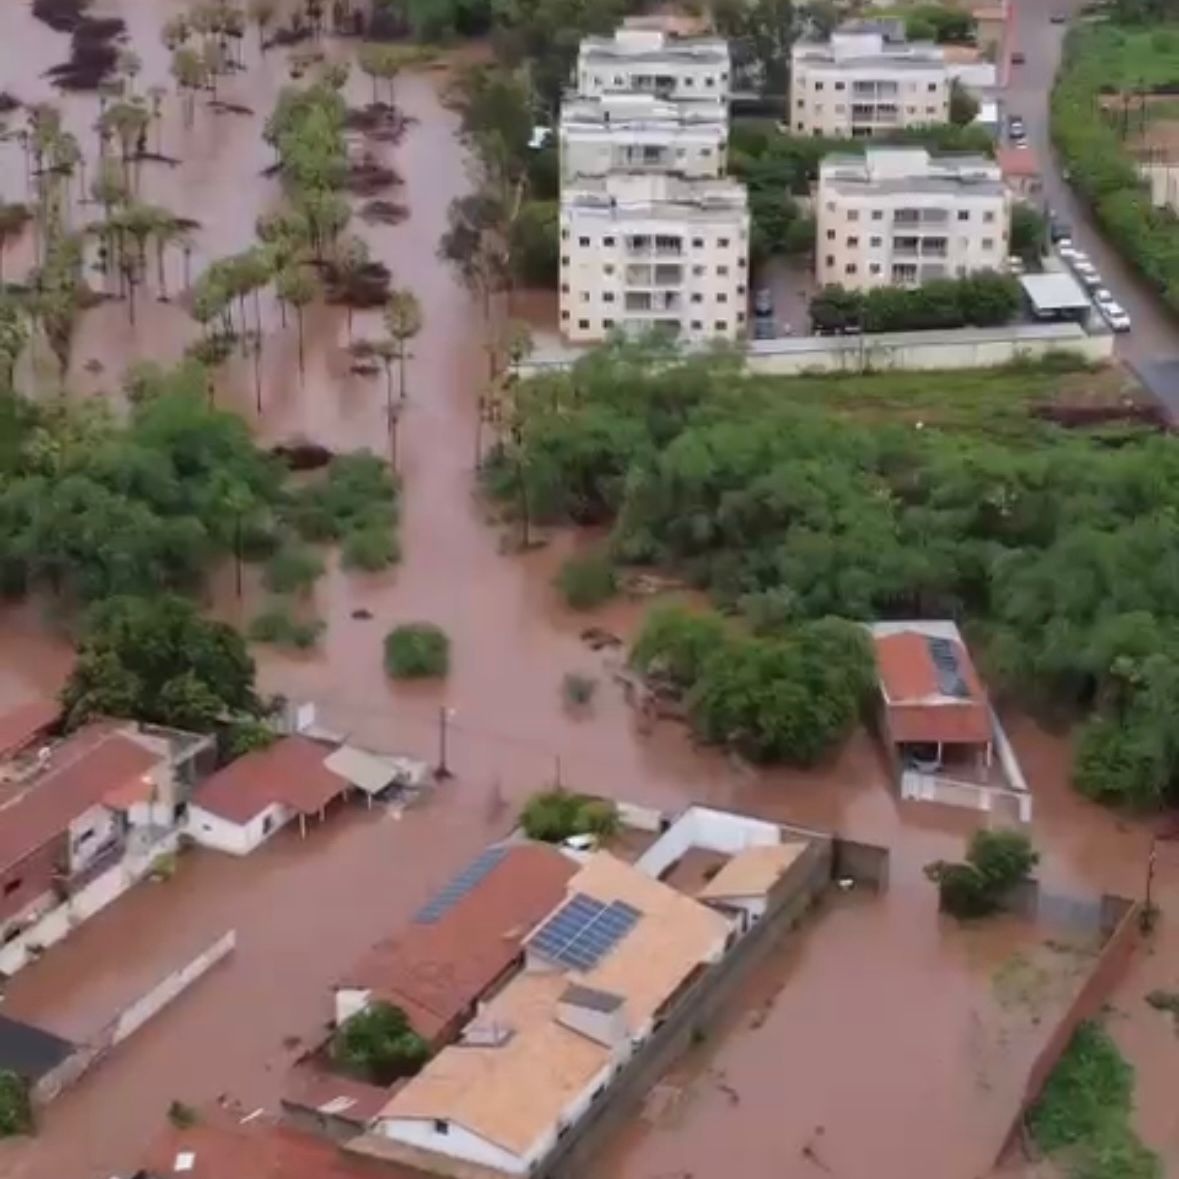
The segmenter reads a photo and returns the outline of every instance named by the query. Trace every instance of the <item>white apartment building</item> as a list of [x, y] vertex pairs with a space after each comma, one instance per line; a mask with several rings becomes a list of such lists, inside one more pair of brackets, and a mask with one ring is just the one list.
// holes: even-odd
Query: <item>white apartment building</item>
[[675, 37], [660, 29], [639, 28], [623, 26], [611, 37], [590, 36], [581, 41], [577, 70], [577, 92], [584, 97], [614, 92], [650, 93], [669, 98], [687, 98], [717, 96], [727, 100], [730, 89], [730, 56], [727, 40], [713, 37]]
[[725, 101], [717, 96], [670, 100], [648, 93], [608, 93], [595, 96], [568, 98], [562, 106], [560, 124], [560, 154], [563, 183], [580, 176], [602, 176], [616, 171], [671, 172], [692, 177], [723, 177], [727, 166], [728, 113]]
[[602, 177], [586, 177], [563, 186], [561, 202], [560, 325], [565, 338], [577, 344], [602, 340], [614, 329], [635, 333], [658, 326], [687, 341], [736, 338], [744, 333], [747, 298], [749, 216], [745, 186], [727, 178], [691, 178], [666, 174], [617, 173]]
[[904, 127], [948, 122], [951, 78], [942, 50], [932, 43], [908, 42], [892, 22], [864, 22], [845, 25], [835, 31], [828, 42], [799, 42], [793, 47], [789, 105], [786, 119], [794, 134], [856, 138], [873, 136]]
[[979, 270], [1003, 270], [1006, 264], [1011, 196], [997, 164], [981, 156], [959, 155], [931, 156], [924, 148], [875, 147], [861, 155], [831, 155], [821, 162], [816, 207], [816, 274], [819, 282], [863, 290], [883, 285], [914, 285], [937, 278], [960, 277]]

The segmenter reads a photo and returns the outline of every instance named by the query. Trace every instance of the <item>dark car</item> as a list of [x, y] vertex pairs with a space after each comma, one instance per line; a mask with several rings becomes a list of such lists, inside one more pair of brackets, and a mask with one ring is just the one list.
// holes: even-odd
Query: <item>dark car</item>
[[767, 288], [760, 288], [755, 292], [754, 301], [754, 312], [757, 317], [768, 317], [773, 315], [774, 308], [772, 292]]
[[1049, 219], [1049, 232], [1051, 241], [1054, 243], [1071, 238], [1071, 228], [1067, 223], [1052, 215]]
[[1065, 24], [1067, 21], [1067, 15], [1064, 13], [1057, 12], [1059, 13], [1053, 13], [1050, 18], [1050, 22], [1055, 25]]
[[1016, 66], [1025, 64], [1026, 60], [1026, 55], [1022, 52], [1018, 51], [1011, 54], [1011, 64]]

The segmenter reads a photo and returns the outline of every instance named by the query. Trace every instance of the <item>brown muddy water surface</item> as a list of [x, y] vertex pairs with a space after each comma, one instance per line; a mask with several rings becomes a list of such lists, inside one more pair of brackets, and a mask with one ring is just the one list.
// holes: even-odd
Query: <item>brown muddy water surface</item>
[[[454, 116], [439, 102], [437, 72], [399, 78], [396, 99], [415, 120], [401, 145], [379, 149], [407, 182], [387, 194], [411, 210], [401, 225], [354, 227], [424, 307], [424, 329], [415, 342], [398, 452], [405, 485], [401, 565], [388, 575], [356, 576], [332, 566], [314, 595], [329, 629], [317, 654], [295, 657], [257, 649], [262, 687], [317, 702], [324, 721], [380, 748], [435, 758], [440, 706], [453, 710], [449, 758], [457, 776], [398, 821], [388, 811], [338, 813], [304, 842], [283, 836], [246, 861], [193, 852], [170, 882], [139, 888], [11, 982], [3, 1010], [76, 1035], [226, 928], [238, 930], [237, 953], [48, 1110], [38, 1139], [0, 1147], [4, 1179], [99, 1179], [128, 1170], [173, 1098], [197, 1105], [227, 1093], [249, 1106], [275, 1107], [288, 1063], [328, 1018], [330, 983], [369, 944], [388, 933], [482, 844], [510, 823], [508, 804], [549, 781], [674, 809], [694, 800], [828, 828], [893, 847], [893, 888], [885, 899], [840, 898], [750, 982], [745, 1002], [649, 1098], [594, 1170], [595, 1179], [766, 1179], [822, 1173], [804, 1148], [846, 1179], [971, 1179], [982, 1172], [1021, 1066], [1030, 1058], [1078, 960], [1014, 921], [970, 932], [939, 922], [922, 864], [959, 853], [975, 815], [899, 805], [864, 734], [819, 773], [753, 773], [714, 752], [699, 752], [671, 725], [640, 734], [609, 678], [609, 659], [579, 641], [586, 620], [560, 607], [550, 580], [570, 537], [523, 557], [506, 555], [472, 491], [476, 398], [484, 366], [480, 312], [434, 255], [449, 200], [469, 186]], [[283, 52], [259, 56], [252, 34], [244, 45], [249, 70], [226, 81], [221, 97], [254, 110], [254, 118], [201, 111], [187, 130], [174, 96], [164, 102], [163, 146], [182, 166], [143, 165], [142, 194], [200, 222], [191, 271], [250, 242], [256, 217], [277, 199], [260, 126], [287, 74]], [[382, 385], [349, 373], [345, 315], [332, 309], [308, 315], [306, 378], [299, 379], [295, 334], [269, 307], [260, 417], [250, 365], [232, 360], [220, 388], [268, 443], [306, 436], [334, 448], [385, 447]], [[1038, 794], [1035, 833], [1050, 886], [1141, 893], [1146, 835], [1073, 797], [1066, 784], [1067, 744], [1015, 718], [1010, 733]], [[1166, 915], [1152, 953], [1141, 957], [1115, 1001], [1114, 1031], [1139, 1068], [1142, 1132], [1179, 1168], [1173, 1081], [1179, 1074], [1179, 1041], [1141, 999], [1152, 986], [1179, 987], [1179, 941]], [[85, 394], [116, 389], [124, 367], [137, 357], [175, 358], [196, 330], [180, 306], [141, 292], [135, 328], [117, 302], [87, 312], [76, 337], [70, 387]], [[68, 670], [69, 652], [29, 606], [0, 615], [0, 704], [53, 688]], [[439, 622], [453, 638], [453, 667], [445, 686], [392, 687], [381, 672], [381, 639], [393, 623], [418, 618]], [[52, 97], [42, 72], [66, 57], [68, 40], [38, 24], [13, 0], [0, 39], [0, 85], [26, 102]], [[158, 28], [180, 2], [99, 0], [93, 14], [123, 16], [144, 66], [136, 86], [170, 85]], [[598, 675], [601, 684], [589, 716], [573, 718], [561, 707], [560, 680], [571, 669]], [[262, 601], [255, 584], [238, 603], [229, 579], [218, 578], [213, 607], [244, 622]], [[63, 99], [67, 121], [93, 156], [94, 95]], [[0, 144], [0, 187], [6, 200], [24, 195], [20, 147]], [[641, 615], [642, 604], [620, 602], [591, 621], [626, 635]], [[1179, 901], [1179, 856], [1160, 857], [1159, 890], [1164, 906]], [[357, 313], [354, 335], [377, 334], [377, 316]], [[30, 260], [15, 247], [7, 261], [15, 275]], [[354, 77], [350, 98], [366, 102], [367, 80]], [[180, 258], [170, 258], [169, 286], [181, 285]]]

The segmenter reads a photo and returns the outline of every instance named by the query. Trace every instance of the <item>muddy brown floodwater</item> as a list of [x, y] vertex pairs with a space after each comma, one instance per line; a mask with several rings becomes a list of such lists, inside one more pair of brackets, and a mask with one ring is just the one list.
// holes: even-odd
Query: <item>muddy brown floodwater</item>
[[[434, 254], [449, 200], [470, 183], [454, 117], [439, 100], [439, 72], [400, 77], [396, 99], [415, 121], [401, 145], [380, 148], [407, 183], [390, 194], [411, 209], [402, 225], [357, 227], [377, 256], [424, 305], [398, 447], [404, 494], [401, 565], [388, 575], [358, 576], [331, 566], [314, 597], [328, 628], [319, 651], [307, 657], [256, 650], [262, 687], [316, 703], [325, 722], [379, 748], [436, 757], [439, 708], [451, 709], [449, 761], [457, 776], [398, 822], [385, 812], [339, 814], [304, 842], [282, 837], [245, 862], [195, 852], [169, 883], [141, 887], [12, 981], [4, 1010], [82, 1036], [125, 999], [230, 926], [239, 932], [237, 953], [49, 1110], [38, 1138], [0, 1148], [0, 1172], [8, 1179], [100, 1179], [128, 1168], [174, 1097], [196, 1105], [227, 1093], [249, 1105], [275, 1106], [296, 1046], [323, 1030], [331, 981], [509, 821], [508, 803], [551, 781], [674, 809], [694, 800], [830, 828], [893, 847], [893, 892], [882, 902], [842, 901], [765, 967], [722, 1029], [659, 1088], [595, 1169], [595, 1179], [779, 1178], [823, 1126], [818, 1152], [840, 1176], [971, 1178], [979, 1173], [1018, 1067], [1036, 1045], [1036, 1019], [1002, 1002], [995, 979], [1044, 953], [1037, 933], [1011, 924], [971, 934], [939, 923], [921, 865], [957, 853], [976, 820], [963, 812], [900, 807], [864, 734], [821, 771], [756, 773], [692, 744], [671, 725], [641, 735], [610, 679], [610, 655], [592, 653], [578, 637], [587, 620], [560, 607], [550, 579], [572, 536], [524, 556], [507, 555], [472, 487], [483, 326], [478, 308]], [[163, 147], [181, 166], [144, 165], [141, 195], [198, 221], [191, 271], [250, 242], [256, 217], [278, 198], [260, 128], [288, 71], [281, 51], [260, 57], [252, 35], [244, 46], [249, 69], [226, 82], [221, 97], [253, 109], [253, 118], [200, 111], [188, 130], [173, 95], [164, 102]], [[299, 372], [295, 330], [269, 305], [259, 415], [252, 365], [233, 359], [218, 388], [268, 443], [305, 435], [334, 448], [385, 447], [383, 386], [349, 373], [345, 314], [321, 309], [308, 316], [305, 374]], [[1067, 744], [1014, 717], [1010, 732], [1037, 793], [1036, 835], [1049, 885], [1141, 892], [1146, 835], [1075, 798], [1066, 785]], [[1115, 1032], [1140, 1068], [1141, 1128], [1153, 1145], [1177, 1150], [1173, 1093], [1179, 1050], [1141, 997], [1151, 986], [1177, 985], [1179, 940], [1165, 919], [1153, 953], [1141, 958], [1116, 1000]], [[143, 294], [134, 328], [117, 302], [87, 312], [76, 336], [70, 386], [82, 395], [114, 390], [131, 359], [175, 359], [196, 331], [181, 307]], [[0, 703], [52, 689], [68, 670], [69, 649], [29, 605], [0, 614]], [[439, 622], [453, 638], [453, 667], [444, 687], [391, 686], [381, 671], [381, 638], [393, 624], [415, 618]], [[66, 57], [66, 40], [34, 22], [25, 4], [9, 6], [0, 48], [2, 86], [27, 102], [52, 96], [42, 71]], [[122, 15], [144, 64], [137, 86], [170, 85], [158, 29], [180, 0], [98, 0], [94, 13]], [[601, 683], [590, 715], [574, 719], [561, 707], [560, 680], [571, 669], [596, 675]], [[218, 577], [211, 606], [244, 622], [263, 600], [255, 583], [237, 601], [230, 578]], [[75, 94], [62, 100], [67, 120], [92, 156], [95, 97]], [[0, 182], [6, 200], [20, 197], [25, 176], [18, 146], [0, 144]], [[625, 636], [641, 616], [643, 603], [621, 602], [591, 619]], [[1158, 882], [1163, 905], [1179, 900], [1179, 864], [1163, 860]], [[356, 314], [353, 335], [377, 334], [376, 314]], [[171, 289], [183, 283], [181, 259], [168, 259]], [[363, 103], [368, 84], [354, 76], [350, 97]], [[10, 274], [30, 259], [13, 248]]]

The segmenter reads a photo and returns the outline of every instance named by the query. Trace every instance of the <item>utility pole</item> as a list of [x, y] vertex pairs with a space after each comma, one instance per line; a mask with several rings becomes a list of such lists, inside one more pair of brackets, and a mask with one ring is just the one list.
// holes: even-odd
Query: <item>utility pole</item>
[[443, 704], [439, 709], [439, 751], [438, 764], [435, 771], [435, 778], [440, 781], [445, 780], [453, 776], [447, 762], [448, 722], [451, 716], [451, 711]]
[[1149, 933], [1153, 927], [1155, 916], [1155, 911], [1153, 903], [1153, 882], [1156, 868], [1157, 854], [1157, 835], [1152, 832], [1147, 862], [1144, 902], [1140, 918], [1140, 928], [1143, 933]]

